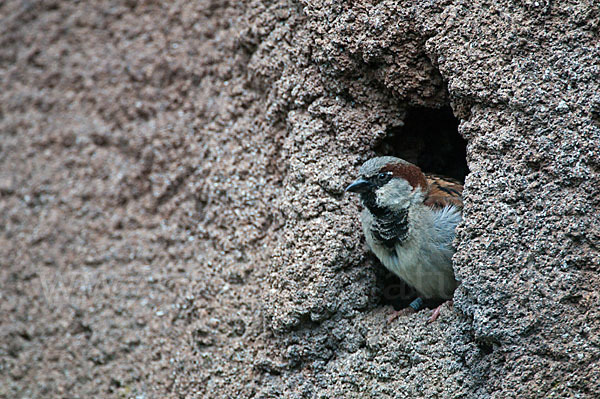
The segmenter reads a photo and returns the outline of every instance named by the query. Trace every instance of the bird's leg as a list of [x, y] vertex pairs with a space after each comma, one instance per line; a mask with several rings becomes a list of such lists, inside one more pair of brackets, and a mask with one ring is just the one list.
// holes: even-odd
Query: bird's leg
[[393, 312], [388, 319], [388, 323], [390, 323], [394, 320], [400, 316], [403, 316], [408, 315], [414, 313], [419, 310], [422, 306], [423, 304], [423, 300], [419, 297], [415, 299], [415, 300], [411, 302], [407, 308], [402, 309], [398, 311], [393, 311]]
[[440, 315], [442, 306], [446, 305], [444, 304], [449, 304], [449, 306], [453, 306], [453, 300], [449, 300], [439, 305], [433, 312], [431, 316], [428, 321], [430, 323], [432, 323], [436, 321], [439, 316]]
[[396, 311], [395, 309], [388, 318], [388, 323], [390, 323], [400, 316], [406, 316], [410, 314], [415, 313], [414, 309], [413, 309], [409, 307]]

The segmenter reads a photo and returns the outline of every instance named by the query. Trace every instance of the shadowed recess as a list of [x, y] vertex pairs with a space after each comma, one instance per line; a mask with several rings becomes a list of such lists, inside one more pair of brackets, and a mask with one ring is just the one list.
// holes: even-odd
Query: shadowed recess
[[466, 142], [458, 132], [459, 121], [453, 114], [449, 105], [438, 109], [418, 107], [419, 108], [408, 108], [404, 126], [389, 128], [385, 139], [375, 148], [376, 152], [382, 155], [390, 155], [397, 156], [417, 165], [425, 172], [439, 174], [451, 177], [463, 182], [468, 170], [466, 159]]

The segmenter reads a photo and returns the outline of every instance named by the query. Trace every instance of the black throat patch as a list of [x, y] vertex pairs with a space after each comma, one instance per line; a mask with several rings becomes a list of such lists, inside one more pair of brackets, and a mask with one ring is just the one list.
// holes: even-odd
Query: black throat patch
[[383, 216], [390, 211], [384, 208], [379, 206], [376, 201], [376, 195], [374, 190], [370, 190], [365, 192], [361, 193], [361, 199], [365, 207], [369, 209], [369, 210], [375, 217]]
[[377, 240], [385, 246], [391, 248], [398, 244], [402, 244], [406, 239], [409, 233], [408, 216], [408, 209], [404, 209], [394, 212], [389, 210], [385, 215], [378, 216], [374, 215], [374, 222], [371, 230], [374, 237]]
[[371, 231], [375, 239], [388, 248], [392, 248], [398, 244], [402, 244], [406, 239], [409, 233], [408, 216], [408, 209], [402, 209], [398, 211], [394, 211], [380, 206], [376, 203], [375, 194], [373, 191], [361, 194], [361, 198], [365, 207], [367, 207], [374, 217], [374, 222], [371, 228]]

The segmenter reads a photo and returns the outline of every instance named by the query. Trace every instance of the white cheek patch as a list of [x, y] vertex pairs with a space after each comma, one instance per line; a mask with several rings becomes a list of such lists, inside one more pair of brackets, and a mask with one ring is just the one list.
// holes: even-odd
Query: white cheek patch
[[376, 201], [379, 206], [394, 209], [405, 209], [410, 205], [413, 190], [409, 183], [403, 179], [392, 179], [382, 187], [376, 190]]

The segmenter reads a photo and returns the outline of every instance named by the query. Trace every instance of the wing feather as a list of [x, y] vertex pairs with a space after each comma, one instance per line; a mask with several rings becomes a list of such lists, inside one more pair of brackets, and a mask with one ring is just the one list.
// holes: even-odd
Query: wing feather
[[428, 185], [428, 192], [424, 202], [427, 205], [434, 208], [442, 208], [449, 205], [453, 205], [461, 209], [462, 209], [463, 205], [462, 197], [463, 185], [456, 180], [448, 177], [431, 174], [427, 174], [425, 175]]

